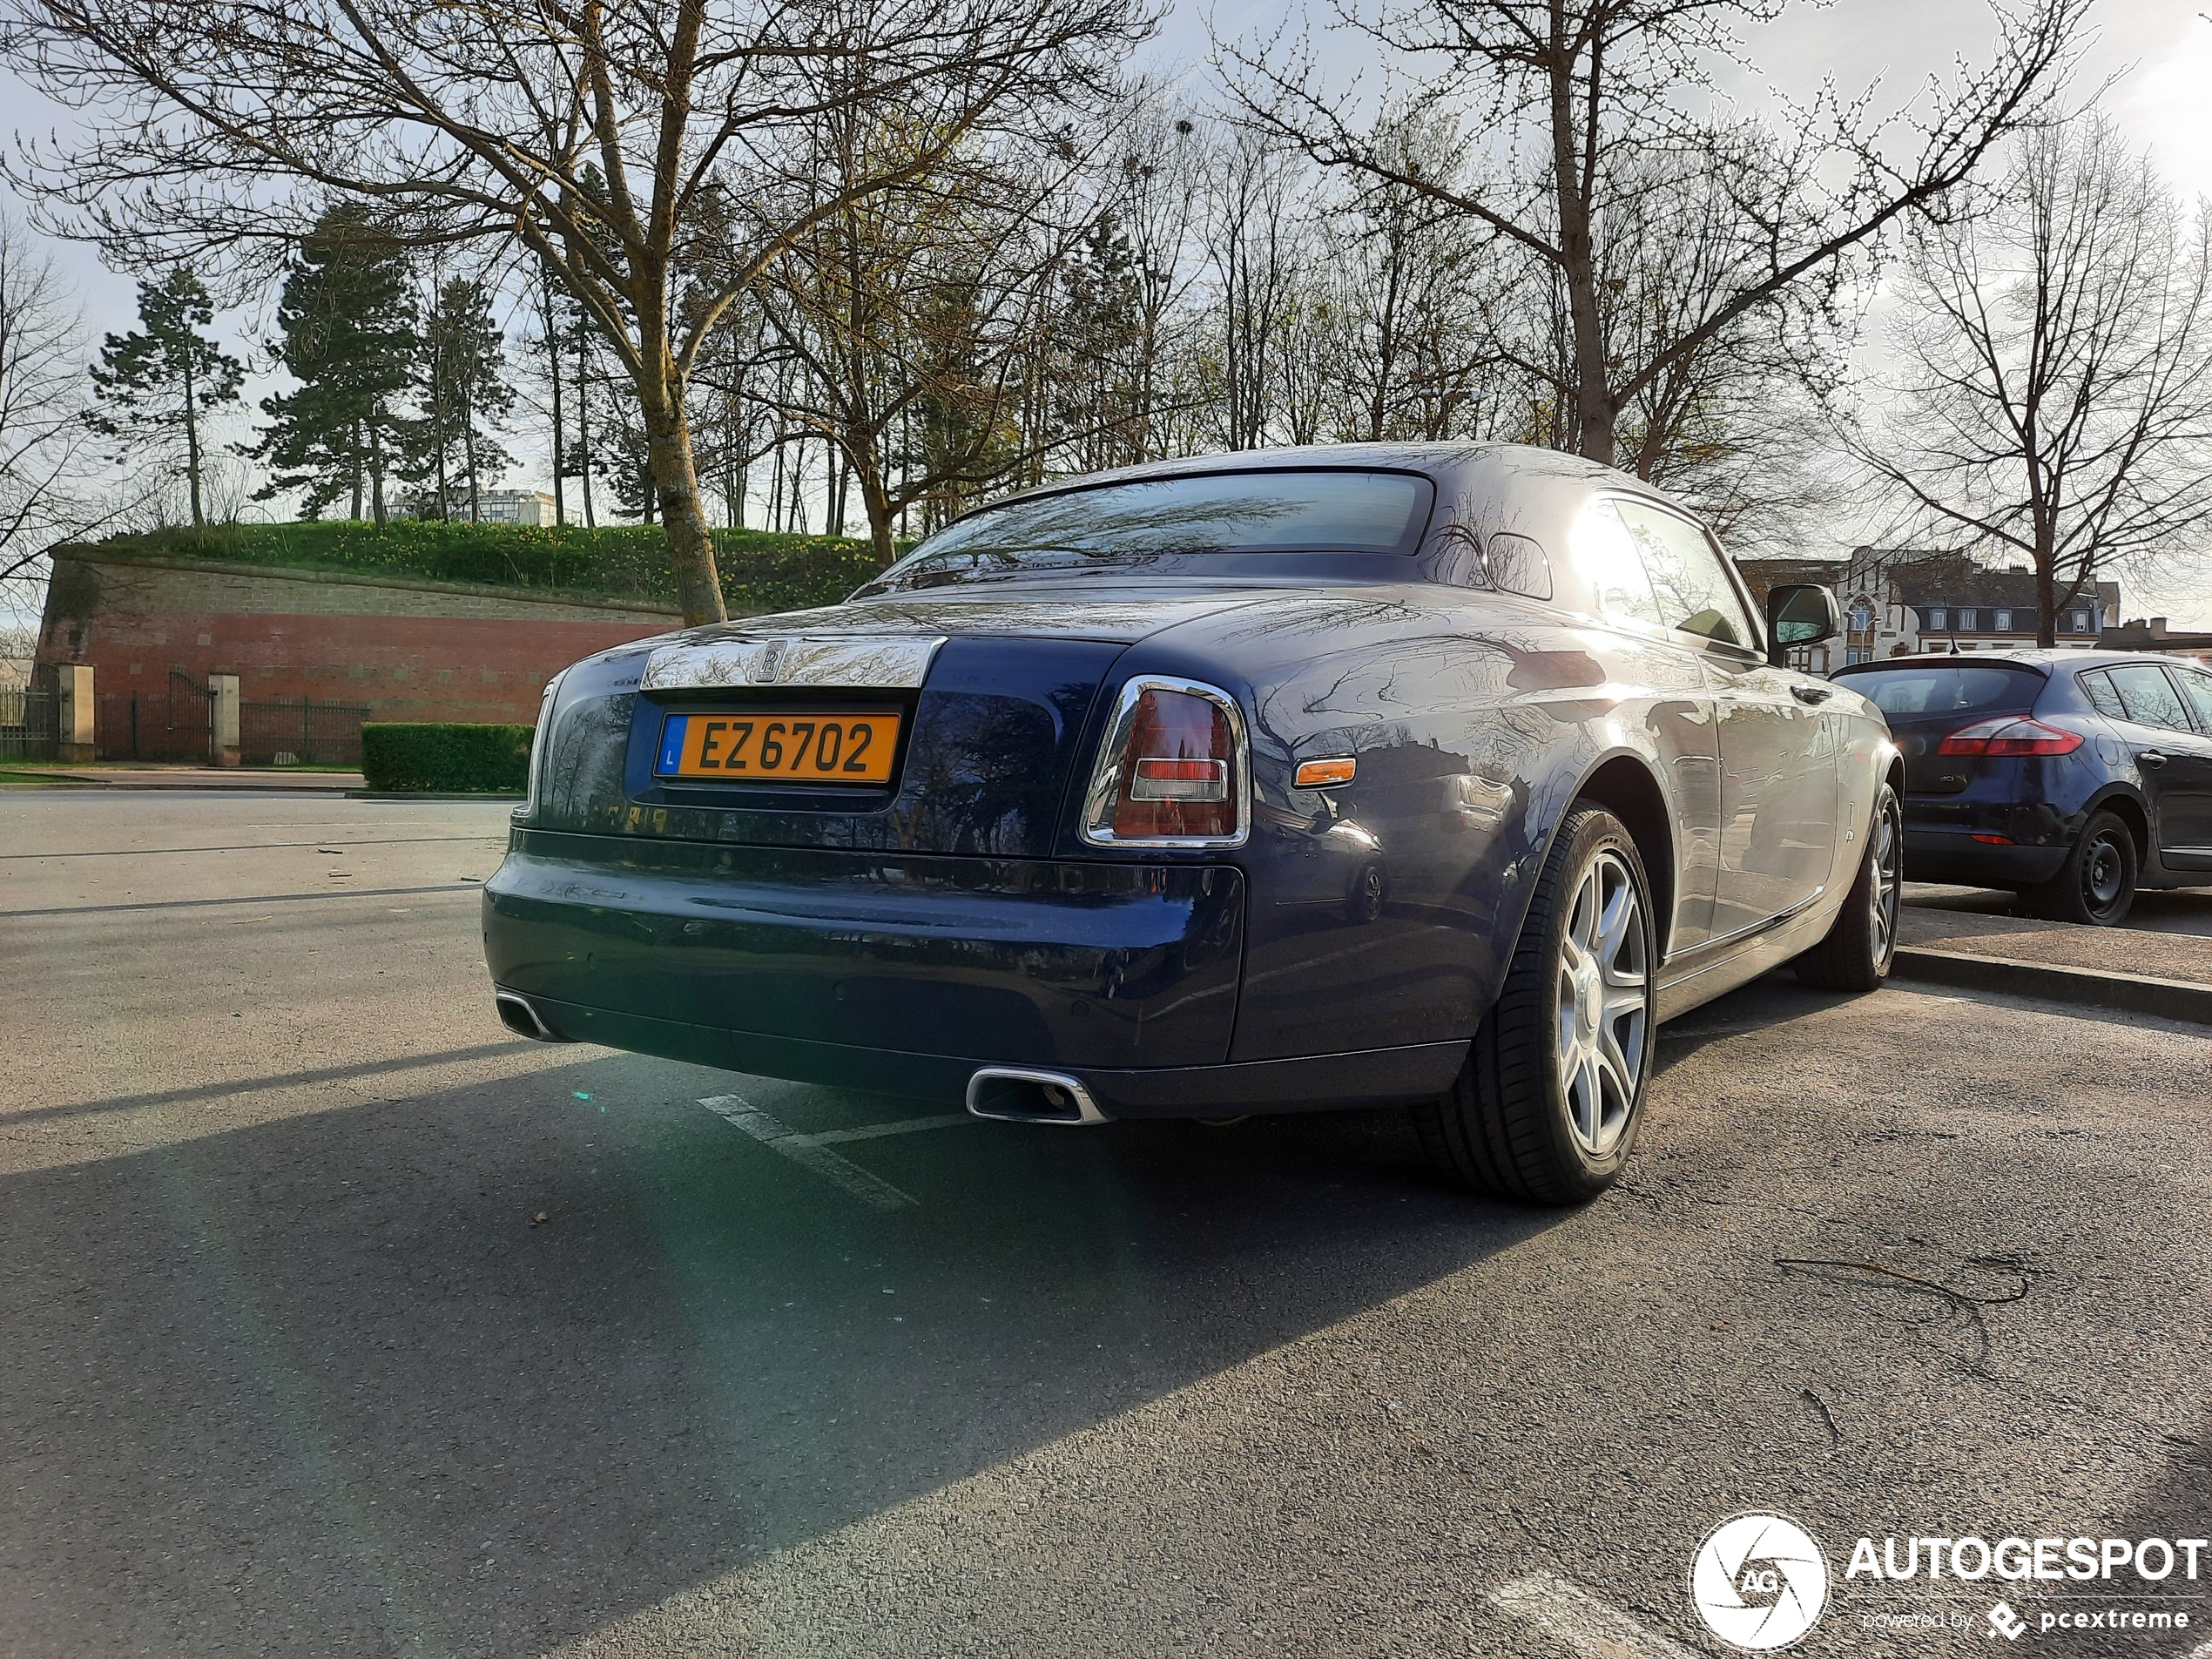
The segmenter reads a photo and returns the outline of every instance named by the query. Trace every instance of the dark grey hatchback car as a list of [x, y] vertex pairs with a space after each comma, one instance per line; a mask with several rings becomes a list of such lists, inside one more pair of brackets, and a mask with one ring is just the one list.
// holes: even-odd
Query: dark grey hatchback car
[[2035, 913], [2074, 923], [2114, 926], [2126, 918], [2138, 888], [2212, 885], [2212, 673], [2196, 664], [2129, 652], [2031, 649], [1901, 658], [1839, 669], [1834, 680], [1871, 698], [1884, 711], [1903, 752], [1907, 871], [1914, 880], [2013, 888]]
[[[755, 1073], [960, 1099], [983, 1117], [1070, 1124], [1396, 1103], [1411, 1106], [1438, 1166], [1467, 1184], [1532, 1201], [1574, 1202], [1615, 1179], [1638, 1132], [1657, 1023], [1793, 958], [1816, 983], [1871, 990], [1891, 961], [1901, 858], [1898, 758], [1878, 711], [1853, 692], [1784, 666], [1732, 564], [1693, 516], [1635, 479], [1548, 450], [1442, 445], [1297, 449], [1165, 463], [1050, 486], [961, 517], [841, 605], [692, 630], [587, 658], [549, 685], [509, 855], [483, 894], [484, 946], [503, 1018], [527, 1035], [588, 1040]], [[1833, 596], [1808, 587], [1771, 596], [1786, 643], [1833, 631]]]

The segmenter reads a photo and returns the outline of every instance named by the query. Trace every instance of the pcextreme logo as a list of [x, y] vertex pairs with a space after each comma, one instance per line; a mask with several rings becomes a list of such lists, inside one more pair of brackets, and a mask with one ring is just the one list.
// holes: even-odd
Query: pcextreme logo
[[1818, 1545], [1805, 1529], [1787, 1517], [1752, 1511], [1726, 1519], [1707, 1536], [1693, 1557], [1689, 1577], [1689, 1596], [1705, 1626], [1723, 1642], [1747, 1651], [1773, 1651], [1794, 1645], [1818, 1622], [1828, 1599], [1829, 1568]]

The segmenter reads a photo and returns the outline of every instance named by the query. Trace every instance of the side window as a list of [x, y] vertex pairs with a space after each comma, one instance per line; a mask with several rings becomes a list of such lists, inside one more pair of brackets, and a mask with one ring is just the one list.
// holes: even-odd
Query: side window
[[2119, 665], [2107, 671], [2108, 677], [2117, 691], [2128, 719], [2141, 725], [2183, 731], [2193, 729], [2178, 695], [2161, 666], [2155, 664]]
[[2099, 713], [2111, 718], [2124, 719], [2128, 718], [2118, 695], [2106, 674], [2101, 671], [2088, 671], [2077, 676], [2078, 683], [2086, 698]]
[[1717, 550], [1701, 529], [1684, 517], [1635, 502], [1622, 501], [1614, 504], [1642, 556], [1662, 622], [1673, 628], [1729, 644], [1750, 648], [1755, 637], [1750, 623]]
[[2195, 716], [2200, 729], [2212, 734], [2212, 675], [2195, 669], [2175, 665], [2169, 671], [2181, 686], [2185, 698]]
[[1489, 537], [1487, 562], [1492, 583], [1500, 590], [1539, 600], [1549, 600], [1553, 596], [1553, 583], [1548, 558], [1541, 544], [1528, 536], [1499, 531]]
[[1570, 532], [1570, 556], [1600, 610], [1611, 619], [1662, 625], [1659, 607], [1637, 546], [1611, 502], [1593, 499], [1578, 516]]

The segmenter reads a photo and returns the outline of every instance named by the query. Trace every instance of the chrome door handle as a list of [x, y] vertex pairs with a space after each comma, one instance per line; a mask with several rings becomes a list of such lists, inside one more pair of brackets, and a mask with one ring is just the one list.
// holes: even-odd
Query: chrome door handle
[[1821, 703], [1828, 699], [1832, 694], [1832, 688], [1823, 685], [1810, 685], [1794, 683], [1791, 688], [1792, 693], [1799, 701], [1811, 705]]
[[2161, 766], [2167, 763], [2168, 756], [2163, 752], [2154, 749], [2137, 752], [2135, 758], [2138, 763], [2143, 765], [2156, 767]]

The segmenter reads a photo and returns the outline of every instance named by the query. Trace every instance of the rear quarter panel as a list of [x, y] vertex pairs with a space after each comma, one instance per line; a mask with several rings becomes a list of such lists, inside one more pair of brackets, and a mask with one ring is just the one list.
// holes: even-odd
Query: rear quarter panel
[[[1585, 779], [1610, 756], [1634, 756], [1669, 792], [1657, 725], [1696, 705], [1703, 685], [1689, 658], [1574, 623], [1535, 603], [1431, 583], [1280, 597], [1169, 631], [1131, 649], [1115, 674], [1176, 673], [1219, 685], [1244, 700], [1251, 724], [1255, 799], [1251, 837], [1240, 856], [1248, 887], [1246, 966], [1231, 1060], [1252, 1060], [1467, 1037], [1497, 993], [1552, 833]], [[1349, 754], [1359, 761], [1354, 782], [1334, 789], [1298, 789], [1291, 780], [1298, 761]], [[1379, 866], [1386, 896], [1379, 915], [1353, 901], [1362, 868]]]

